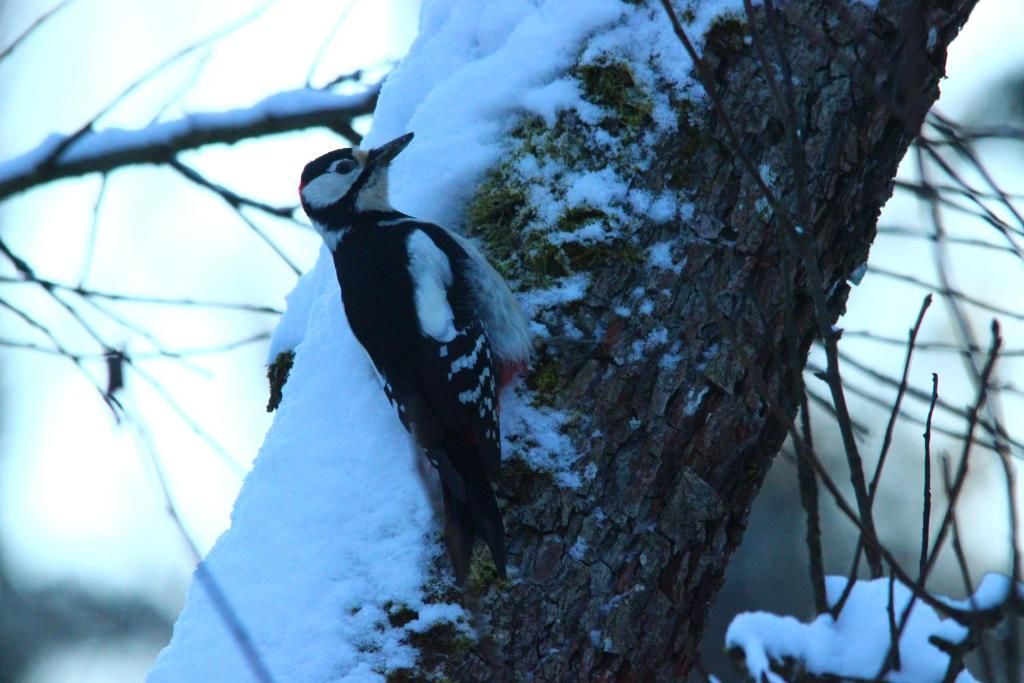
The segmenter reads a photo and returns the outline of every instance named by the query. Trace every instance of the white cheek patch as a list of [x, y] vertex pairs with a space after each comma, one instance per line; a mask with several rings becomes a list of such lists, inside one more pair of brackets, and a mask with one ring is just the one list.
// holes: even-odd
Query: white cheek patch
[[356, 169], [349, 173], [344, 175], [329, 172], [319, 176], [308, 183], [301, 190], [303, 201], [310, 206], [317, 209], [325, 208], [341, 200], [346, 194], [358, 177], [360, 169]]
[[420, 230], [414, 230], [410, 235], [407, 242], [410, 272], [412, 276], [414, 288], [414, 301], [421, 330], [424, 334], [442, 343], [448, 342], [455, 338], [454, 315], [447, 297], [447, 287], [452, 284], [453, 278], [449, 260], [428, 235]]

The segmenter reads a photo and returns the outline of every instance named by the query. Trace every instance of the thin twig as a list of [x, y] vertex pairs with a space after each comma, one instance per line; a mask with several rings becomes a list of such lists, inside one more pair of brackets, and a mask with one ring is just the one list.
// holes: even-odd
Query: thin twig
[[925, 296], [914, 324], [910, 330], [902, 375], [884, 435], [881, 449], [874, 473], [869, 486], [869, 504], [873, 504], [877, 494], [878, 487], [889, 450], [891, 446], [893, 434], [904, 396], [907, 390], [909, 381], [909, 375], [916, 339], [924, 319], [925, 314], [932, 302], [931, 294]]
[[[847, 389], [851, 395], [857, 396], [882, 409], [887, 410], [891, 409], [891, 403], [888, 398], [883, 398], [873, 394], [863, 388], [847, 382]], [[963, 436], [962, 431], [957, 431], [953, 429], [936, 425], [931, 428], [934, 433], [960, 440]], [[902, 409], [900, 415], [901, 420], [923, 427], [926, 422], [924, 418], [920, 418]], [[997, 447], [995, 442], [990, 440], [983, 440], [976, 436], [974, 440], [974, 445], [990, 451], [995, 452]], [[944, 402], [940, 398], [938, 408]], [[819, 403], [825, 399], [819, 397]], [[812, 400], [815, 395], [811, 394]]]
[[[805, 540], [808, 550], [809, 572], [816, 613], [821, 614], [828, 610], [828, 604], [824, 576], [824, 564], [821, 537], [821, 529], [817, 481], [813, 470], [808, 463], [806, 458], [797, 457], [796, 462], [801, 504], [806, 512], [806, 527]], [[800, 414], [805, 446], [813, 452], [813, 441], [808, 401], [805, 392], [802, 403]]]
[[[852, 330], [843, 328], [843, 339], [862, 338], [874, 342], [890, 345], [897, 345], [905, 348], [907, 339], [898, 337], [879, 334], [869, 330]], [[935, 351], [963, 353], [962, 347], [954, 343], [939, 341], [917, 341], [915, 347], [919, 351]], [[1001, 356], [1005, 358], [1024, 356], [1024, 349], [1016, 348], [1002, 351]], [[977, 352], [983, 350], [975, 346], [971, 351]]]
[[[948, 138], [952, 140], [954, 149], [959, 153], [961, 157], [967, 159], [989, 187], [991, 193], [1016, 220], [1024, 230], [1024, 218], [1011, 201], [1011, 195], [1005, 192], [999, 185], [986, 167], [980, 160], [971, 143], [960, 136], [960, 126], [940, 113], [937, 109], [933, 108], [929, 115], [931, 120], [930, 124], [943, 132]], [[966, 190], [974, 193], [969, 195], [973, 199], [984, 195], [958, 178], [957, 179]], [[1012, 198], [1021, 198], [1018, 194]]]
[[[858, 360], [847, 354], [843, 354], [843, 362], [873, 379], [892, 387], [898, 386], [897, 380]], [[1024, 453], [1024, 443], [1010, 437], [1003, 427], [983, 418], [979, 418], [978, 425], [983, 431], [993, 437], [1004, 440], [1020, 453]], [[967, 419], [968, 411], [941, 398], [936, 405], [943, 411], [960, 419]], [[925, 404], [930, 401], [930, 393], [909, 385], [906, 395]], [[850, 391], [874, 401], [878, 400], [873, 398], [865, 391], [848, 384]], [[814, 364], [808, 364], [808, 369], [814, 371], [820, 369]], [[939, 430], [936, 426], [936, 430], [948, 435], [948, 430]], [[890, 407], [888, 402], [881, 402], [886, 408]], [[986, 446], [995, 448], [994, 444]], [[923, 424], [921, 420], [914, 421]]]
[[847, 581], [840, 597], [831, 608], [830, 612], [834, 620], [838, 619], [856, 584], [858, 579], [859, 569], [864, 546], [864, 542], [862, 538], [858, 538], [851, 566], [847, 576]]
[[929, 405], [923, 437], [924, 441], [923, 484], [922, 533], [921, 550], [919, 564], [919, 576], [924, 574], [927, 564], [931, 517], [931, 451], [932, 421], [938, 396], [938, 373], [932, 373], [932, 398]]
[[[872, 265], [868, 267], [869, 272], [914, 285], [938, 294], [948, 300], [958, 300], [989, 312], [1017, 320], [1024, 321], [1024, 313], [994, 305], [987, 301], [970, 295], [958, 289], [953, 288], [947, 284], [934, 285], [912, 275], [897, 272], [881, 267]], [[977, 344], [968, 343], [960, 347], [963, 354], [965, 348], [977, 348]]]
[[212, 49], [206, 48], [203, 53], [196, 61], [187, 80], [169, 97], [164, 102], [148, 121], [150, 126], [158, 123], [165, 113], [187, 93], [193, 88], [213, 53]]
[[0, 62], [6, 58], [35, 32], [39, 29], [58, 12], [71, 4], [72, 0], [63, 0], [39, 16], [6, 47], [0, 50]]
[[[1014, 235], [1021, 232], [1021, 228], [1012, 228], [991, 209], [987, 206], [977, 196], [970, 196], [970, 200], [977, 208], [982, 218], [996, 229], [1019, 259], [1024, 259], [1024, 252], [1014, 239]], [[966, 187], [970, 187], [955, 169], [938, 153], [935, 148], [922, 138], [918, 140], [916, 146], [918, 150], [923, 149], [928, 155], [950, 178]], [[934, 204], [935, 198], [926, 192], [922, 196]], [[928, 188], [927, 181], [922, 181], [922, 186]]]
[[308, 69], [305, 82], [307, 89], [312, 87], [312, 80], [328, 48], [341, 28], [353, 9], [357, 4], [356, 0], [352, 0], [341, 11], [330, 29], [321, 43]]
[[[909, 621], [909, 617], [917, 599], [928, 594], [925, 588], [930, 573], [934, 567], [945, 540], [950, 530], [951, 522], [967, 475], [973, 432], [977, 425], [977, 417], [988, 399], [989, 379], [997, 361], [1002, 340], [999, 331], [998, 322], [992, 321], [992, 344], [986, 364], [982, 372], [980, 387], [977, 398], [968, 415], [968, 422], [961, 458], [953, 485], [950, 489], [946, 512], [939, 527], [923, 570], [914, 584], [913, 593], [902, 612], [895, 642], [898, 643]], [[877, 678], [881, 679], [889, 669], [890, 657], [887, 657]]]
[[255, 208], [274, 216], [287, 219], [304, 227], [308, 227], [293, 217], [298, 206], [282, 206], [276, 207], [239, 194], [221, 185], [210, 180], [193, 168], [175, 157], [168, 162], [170, 166], [191, 181], [217, 194], [233, 208], [237, 209], [243, 206]]
[[[914, 587], [915, 583], [877, 536], [867, 528], [856, 510], [848, 501], [825, 467], [818, 458], [811, 456], [796, 427], [794, 417], [787, 414], [773, 397], [761, 375], [761, 368], [756, 366], [744, 354], [738, 354], [739, 361], [743, 364], [747, 377], [752, 382], [757, 395], [778, 422], [786, 431], [793, 442], [799, 457], [807, 457], [816, 474], [831, 496], [840, 512], [857, 528], [866, 548], [870, 546], [882, 558], [899, 580], [908, 586]], [[926, 592], [922, 592], [917, 597], [932, 608], [962, 623], [971, 623], [977, 616], [948, 604]], [[722, 316], [713, 303], [708, 301], [708, 312], [733, 344], [738, 344], [738, 339], [730, 323]]]
[[[163, 349], [153, 352], [135, 352], [130, 355], [134, 360], [177, 359], [192, 356], [210, 355], [228, 352], [247, 345], [268, 340], [271, 334], [267, 332], [262, 332], [221, 344], [180, 349]], [[29, 341], [0, 338], [0, 347], [28, 350], [52, 356], [61, 356], [86, 360], [99, 360], [106, 357], [106, 353], [102, 352], [80, 353], [72, 353], [67, 350], [44, 346]], [[1, 299], [0, 304], [5, 306]]]
[[[988, 250], [1010, 255], [1017, 257], [1017, 252], [1011, 247], [976, 238], [960, 237], [947, 235], [944, 239], [949, 244], [964, 246]], [[927, 233], [917, 229], [898, 226], [880, 226], [876, 229], [879, 235], [888, 235], [931, 241], [936, 239], [933, 233]]]
[[104, 389], [88, 371], [83, 364], [83, 357], [67, 350], [49, 328], [39, 322], [27, 313], [4, 299], [0, 298], [0, 307], [8, 310], [30, 327], [37, 330], [53, 344], [53, 352], [71, 361], [97, 392], [114, 415], [115, 420], [120, 420], [121, 405], [106, 394]]
[[887, 658], [886, 666], [891, 669], [898, 671], [902, 668], [901, 663], [899, 643], [900, 637], [895, 617], [894, 599], [895, 579], [895, 575], [890, 573], [888, 584], [887, 614], [890, 639], [890, 646]]
[[[85, 298], [84, 303], [127, 331], [140, 337], [147, 341], [155, 350], [155, 355], [179, 361], [182, 366], [202, 376], [209, 378], [211, 375], [210, 371], [164, 348], [162, 342], [152, 333], [140, 325], [116, 313], [92, 298]], [[106, 351], [101, 355], [105, 357], [109, 356], [110, 351]]]
[[[974, 584], [963, 548], [956, 513], [952, 516], [951, 543], [965, 589], [965, 593], [973, 610], [977, 611], [978, 607], [974, 593]], [[987, 681], [996, 681], [995, 671], [989, 654], [983, 638], [979, 638], [979, 653]], [[950, 467], [948, 457], [943, 456], [941, 460], [944, 490], [948, 499], [950, 497], [951, 491]]]
[[204, 561], [196, 543], [187, 529], [173, 497], [160, 459], [151, 440], [140, 424], [134, 423], [142, 448], [147, 454], [155, 475], [163, 498], [165, 509], [190, 552], [196, 565], [196, 578], [205, 590], [218, 617], [230, 632], [252, 674], [262, 683], [273, 683], [274, 679], [259, 652], [248, 629], [242, 621], [226, 594]]
[[101, 175], [101, 183], [94, 203], [90, 231], [83, 257], [81, 272], [79, 278], [79, 287], [83, 289], [91, 270], [99, 228], [99, 218], [103, 200], [108, 186], [109, 174], [105, 173]]
[[217, 309], [275, 315], [281, 315], [284, 311], [268, 305], [199, 300], [188, 298], [174, 298], [118, 293], [70, 285], [39, 277], [32, 273], [28, 278], [13, 278], [0, 275], [0, 284], [26, 284], [35, 283], [49, 289], [63, 291], [77, 295], [83, 298], [96, 298], [119, 302]]
[[146, 383], [150, 385], [180, 419], [204, 442], [239, 476], [245, 475], [246, 468], [233, 457], [211, 434], [201, 427], [156, 378], [145, 371], [131, 357], [126, 357], [125, 361]]

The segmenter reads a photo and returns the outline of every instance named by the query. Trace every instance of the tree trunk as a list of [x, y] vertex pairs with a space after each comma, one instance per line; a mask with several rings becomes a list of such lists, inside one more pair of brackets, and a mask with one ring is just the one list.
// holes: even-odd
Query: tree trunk
[[[782, 4], [770, 23], [759, 4], [753, 28], [746, 17], [731, 16], [712, 25], [703, 50], [718, 96], [745, 153], [776, 195], [782, 213], [812, 218], [797, 225], [768, 205], [713, 106], [674, 99], [680, 123], [675, 132], [644, 143], [630, 126], [650, 122], [641, 85], [630, 77], [628, 65], [579, 66], [575, 73], [587, 98], [618, 114], [593, 125], [565, 116], [551, 127], [528, 119], [512, 135], [514, 149], [545, 150], [576, 171], [593, 171], [613, 162], [597, 153], [572, 153], [597, 126], [633, 146], [645, 144], [649, 167], [632, 179], [632, 187], [687, 198], [693, 215], [631, 224], [631, 237], [607, 252], [539, 252], [521, 233], [524, 208], [502, 204], [500, 193], [521, 192], [505, 169], [494, 168], [467, 213], [467, 228], [480, 236], [505, 271], [524, 287], [543, 285], [556, 277], [586, 270], [591, 282], [585, 299], [546, 309], [541, 319], [552, 329], [578, 328], [584, 341], [552, 341], [541, 349], [529, 384], [535, 401], [549, 401], [572, 416], [567, 429], [587, 469], [577, 490], [557, 486], [545, 474], [508, 466], [502, 488], [511, 558], [520, 579], [485, 591], [474, 604], [480, 641], [455, 655], [425, 643], [420, 650], [452, 680], [678, 680], [692, 668], [710, 604], [721, 585], [726, 564], [741, 538], [751, 503], [788, 430], [762, 402], [757, 379], [794, 416], [806, 352], [818, 329], [804, 263], [783, 253], [783, 230], [795, 231], [812, 245], [831, 325], [843, 311], [850, 275], [866, 261], [880, 207], [890, 195], [897, 166], [937, 94], [947, 47], [968, 16], [974, 0], [882, 0], [876, 10], [858, 2], [805, 0]], [[795, 121], [806, 158], [806, 207], [799, 206], [797, 165], [786, 138], [786, 124], [757, 55], [758, 40], [776, 63], [780, 41], [791, 67]], [[677, 266], [648, 257], [655, 243]]]

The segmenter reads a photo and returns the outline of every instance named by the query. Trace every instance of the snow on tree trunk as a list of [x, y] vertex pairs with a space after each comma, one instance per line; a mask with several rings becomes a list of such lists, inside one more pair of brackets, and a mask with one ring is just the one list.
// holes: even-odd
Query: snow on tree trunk
[[[273, 428], [238, 501], [231, 525], [204, 565], [214, 576], [271, 675], [281, 680], [414, 680], [437, 675], [453, 680], [677, 680], [687, 672], [728, 559], [740, 540], [750, 505], [787, 430], [763, 405], [751, 367], [789, 412], [816, 324], [802, 266], [784, 266], [779, 230], [796, 228], [773, 212], [733, 148], [659, 2], [439, 0], [425, 3], [418, 42], [382, 90], [368, 147], [413, 130], [417, 139], [397, 160], [391, 182], [394, 204], [406, 213], [459, 228], [474, 238], [517, 289], [534, 322], [538, 353], [528, 380], [502, 404], [505, 451], [500, 499], [506, 517], [510, 579], [494, 584], [481, 562], [462, 596], [443, 583], [447, 565], [407, 441], [345, 325], [329, 259], [322, 258], [292, 296], [271, 353], [295, 350], [294, 363]], [[896, 166], [936, 95], [946, 50], [974, 3], [970, 0], [884, 0], [875, 4], [805, 0], [785, 3], [775, 22], [792, 71], [795, 117], [807, 160], [808, 223], [799, 227], [813, 244], [832, 323], [843, 309], [850, 274], [866, 260], [880, 206], [889, 197]], [[797, 215], [794, 162], [739, 0], [673, 3], [712, 71], [716, 90], [746, 153], [789, 215]], [[198, 581], [151, 680], [242, 680], [252, 668]], [[787, 334], [800, 350], [797, 364], [785, 359]], [[776, 55], [759, 6], [755, 25]]]

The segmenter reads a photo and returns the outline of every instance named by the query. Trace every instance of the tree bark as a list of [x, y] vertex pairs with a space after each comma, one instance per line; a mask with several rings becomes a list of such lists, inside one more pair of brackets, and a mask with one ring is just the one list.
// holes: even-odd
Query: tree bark
[[[692, 668], [709, 606], [721, 585], [727, 562], [740, 541], [751, 504], [788, 428], [768, 410], [757, 388], [761, 381], [793, 417], [807, 351], [818, 329], [804, 264], [783, 254], [783, 230], [807, 234], [821, 275], [830, 324], [843, 312], [850, 276], [867, 258], [881, 206], [890, 195], [897, 166], [937, 94], [947, 47], [968, 17], [974, 0], [882, 0], [876, 10], [856, 2], [805, 0], [779, 4], [774, 21], [792, 68], [796, 123], [806, 159], [808, 208], [799, 208], [795, 162], [786, 141], [786, 120], [772, 96], [750, 32], [756, 31], [773, 57], [778, 55], [761, 5], [752, 24], [738, 16], [716, 23], [705, 38], [704, 57], [713, 74], [713, 85], [748, 158], [765, 173], [786, 215], [813, 218], [799, 227], [768, 206], [730, 141], [721, 118], [710, 104], [692, 113], [691, 125], [657, 141], [653, 162], [634, 184], [655, 193], [669, 189], [686, 194], [694, 207], [693, 220], [633, 225], [640, 249], [666, 241], [682, 272], [655, 266], [649, 259], [608, 258], [591, 267], [587, 297], [546, 312], [546, 321], [569, 321], [595, 344], [548, 344], [534, 366], [545, 371], [544, 387], [557, 405], [575, 416], [567, 429], [593, 475], [572, 491], [523, 468], [507, 468], [502, 490], [510, 555], [520, 579], [488, 590], [474, 600], [480, 641], [455, 655], [420, 647], [453, 680], [679, 681]], [[630, 362], [636, 340], [653, 339], [681, 342], [671, 363], [650, 352], [639, 362]], [[654, 307], [649, 315], [620, 316], [614, 310], [639, 290]], [[511, 252], [505, 267], [527, 281], [539, 266]], [[515, 217], [494, 216], [498, 230], [516, 230]], [[792, 342], [799, 353], [795, 364], [779, 351]], [[560, 135], [584, 135], [581, 124], [564, 126]], [[584, 157], [577, 170], [589, 170]]]

